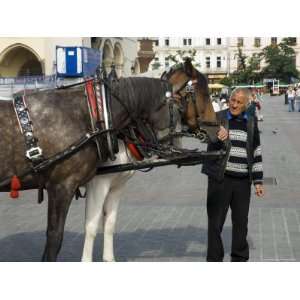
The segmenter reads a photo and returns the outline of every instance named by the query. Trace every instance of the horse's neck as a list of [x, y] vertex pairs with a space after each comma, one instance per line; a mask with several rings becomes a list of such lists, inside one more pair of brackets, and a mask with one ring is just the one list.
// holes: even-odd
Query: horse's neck
[[142, 97], [135, 96], [140, 94], [138, 90], [135, 90], [133, 97], [127, 95], [122, 97], [118, 91], [121, 87], [117, 84], [111, 92], [119, 98], [111, 97], [112, 100], [111, 105], [113, 121], [113, 125], [117, 128], [123, 128], [129, 125], [133, 121], [140, 118], [149, 119], [151, 115], [159, 105], [160, 101], [157, 97], [150, 97], [146, 99]]
[[198, 114], [201, 119], [201, 121], [208, 122], [216, 122], [217, 120], [215, 112], [213, 108], [213, 106], [209, 98], [207, 98], [207, 96], [202, 93], [198, 91], [197, 93], [196, 91], [196, 105]]

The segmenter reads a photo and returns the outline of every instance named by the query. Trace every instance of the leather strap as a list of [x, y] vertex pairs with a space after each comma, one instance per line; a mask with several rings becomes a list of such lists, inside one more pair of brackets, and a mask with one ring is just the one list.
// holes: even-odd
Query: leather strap
[[13, 100], [14, 109], [16, 113], [17, 118], [21, 132], [23, 135], [25, 143], [26, 151], [25, 155], [32, 163], [36, 163], [40, 162], [43, 158], [42, 153], [42, 149], [38, 145], [38, 139], [34, 136], [33, 131], [33, 126], [25, 100], [25, 96], [16, 95]]

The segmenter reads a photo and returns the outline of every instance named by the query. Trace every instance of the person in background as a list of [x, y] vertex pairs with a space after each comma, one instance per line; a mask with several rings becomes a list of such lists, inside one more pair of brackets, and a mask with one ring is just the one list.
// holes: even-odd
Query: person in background
[[288, 102], [288, 107], [289, 105], [288, 111], [291, 112], [295, 110], [294, 106], [295, 100], [295, 92], [293, 88], [291, 87], [293, 86], [289, 86], [287, 91], [286, 94], [287, 92]]
[[215, 112], [221, 111], [220, 110], [220, 104], [217, 98], [213, 97], [212, 100], [212, 105]]
[[295, 100], [296, 99], [297, 106], [298, 108], [298, 112], [300, 112], [300, 85], [297, 86], [299, 87], [297, 87], [295, 95], [296, 96]]
[[257, 94], [254, 90], [251, 95], [250, 103], [253, 103], [255, 107], [255, 114], [257, 118], [258, 121], [263, 121], [263, 114], [262, 116], [261, 111], [262, 107], [261, 102], [258, 98]]
[[224, 110], [228, 108], [228, 105], [226, 99], [222, 98], [224, 99], [221, 99], [220, 103], [221, 101], [220, 110]]

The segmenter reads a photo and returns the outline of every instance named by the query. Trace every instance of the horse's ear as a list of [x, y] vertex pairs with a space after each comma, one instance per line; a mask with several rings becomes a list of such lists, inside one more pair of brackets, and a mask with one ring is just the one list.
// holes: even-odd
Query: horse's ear
[[192, 63], [191, 58], [187, 57], [185, 58], [184, 59], [184, 65], [185, 73], [190, 77], [194, 76], [193, 75], [193, 67]]

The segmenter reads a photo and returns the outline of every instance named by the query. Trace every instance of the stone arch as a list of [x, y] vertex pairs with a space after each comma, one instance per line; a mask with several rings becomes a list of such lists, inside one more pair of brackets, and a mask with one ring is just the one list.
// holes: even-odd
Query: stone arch
[[134, 65], [132, 67], [132, 73], [135, 74], [140, 74], [141, 72], [141, 68], [140, 63], [138, 59], [135, 59]]
[[42, 61], [37, 53], [31, 48], [26, 45], [22, 44], [15, 44], [10, 46], [3, 51], [0, 56], [0, 76], [5, 77], [31, 76], [43, 75], [44, 71], [43, 70], [43, 65]]
[[95, 49], [100, 49], [103, 41], [103, 38], [99, 37], [91, 37], [91, 47]]
[[107, 73], [109, 73], [111, 69], [111, 66], [114, 60], [114, 53], [112, 44], [110, 40], [106, 40], [104, 43], [103, 48], [102, 60], [103, 60], [104, 67]]
[[114, 47], [114, 62], [116, 69], [117, 74], [119, 78], [122, 76], [124, 64], [124, 55], [122, 47], [120, 43], [116, 43]]

